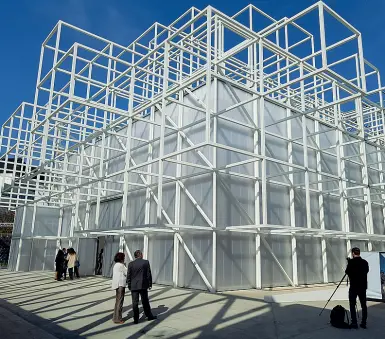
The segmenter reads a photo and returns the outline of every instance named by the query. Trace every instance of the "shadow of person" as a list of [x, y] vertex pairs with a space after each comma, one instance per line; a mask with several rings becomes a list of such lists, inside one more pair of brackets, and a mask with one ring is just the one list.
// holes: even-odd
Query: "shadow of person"
[[153, 315], [158, 317], [163, 315], [168, 312], [169, 308], [164, 305], [160, 305], [157, 307], [152, 309], [152, 311]]
[[[154, 316], [160, 317], [165, 314], [169, 311], [169, 308], [164, 305], [159, 305], [158, 307], [154, 308], [152, 308], [152, 312]], [[125, 313], [129, 308], [129, 310], [125, 318], [123, 319], [126, 321], [130, 319], [133, 319], [133, 312], [132, 308], [128, 307], [126, 307], [123, 309], [123, 313]], [[142, 305], [141, 307], [140, 305], [139, 310], [140, 317], [139, 320], [141, 321], [146, 319], [146, 317], [144, 313]]]
[[[162, 315], [168, 312], [169, 308], [164, 305], [159, 305], [158, 307], [154, 308], [152, 308], [152, 314], [158, 318], [162, 318]], [[140, 309], [140, 315], [141, 313], [140, 320], [141, 321], [146, 319], [145, 313], [144, 315], [143, 309]]]
[[[133, 319], [134, 315], [133, 313], [132, 306], [127, 306], [129, 307], [124, 307], [123, 310], [123, 314], [127, 312], [126, 318], [125, 316], [123, 319], [125, 321], [126, 321], [130, 319]], [[142, 306], [139, 306], [139, 314], [142, 314], [143, 310]], [[129, 310], [128, 312], [126, 311]]]

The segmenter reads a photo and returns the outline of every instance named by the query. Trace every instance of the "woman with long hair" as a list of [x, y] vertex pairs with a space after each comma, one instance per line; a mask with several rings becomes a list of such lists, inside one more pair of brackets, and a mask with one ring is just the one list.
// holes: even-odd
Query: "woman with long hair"
[[67, 265], [70, 279], [73, 280], [74, 274], [74, 270], [77, 277], [78, 278], [79, 278], [79, 274], [77, 264], [78, 266], [78, 261], [76, 253], [74, 249], [73, 248], [69, 248], [67, 252], [68, 252], [67, 259], [68, 263]]
[[113, 317], [113, 323], [120, 324], [124, 323], [122, 316], [123, 305], [124, 301], [126, 281], [127, 269], [124, 263], [125, 258], [125, 254], [121, 252], [117, 252], [114, 258], [115, 263], [113, 268], [112, 285], [112, 289], [116, 291], [116, 298]]

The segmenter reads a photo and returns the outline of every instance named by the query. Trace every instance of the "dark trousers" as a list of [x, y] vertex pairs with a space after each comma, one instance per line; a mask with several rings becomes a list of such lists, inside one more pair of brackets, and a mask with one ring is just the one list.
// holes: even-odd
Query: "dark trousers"
[[79, 271], [79, 267], [75, 266], [74, 269], [75, 274], [77, 278], [80, 278]]
[[122, 320], [122, 313], [124, 300], [125, 292], [125, 287], [118, 287], [116, 290], [116, 298], [113, 317], [113, 322], [121, 322]]
[[147, 289], [143, 289], [141, 290], [131, 291], [132, 301], [133, 312], [134, 316], [134, 320], [137, 321], [139, 320], [139, 295], [140, 295], [144, 312], [147, 318], [151, 318], [153, 316], [152, 313], [149, 301]]
[[64, 265], [63, 268], [62, 273], [62, 277], [63, 275], [64, 279], [66, 279], [67, 273], [67, 266]]
[[361, 306], [362, 312], [362, 324], [366, 324], [367, 320], [367, 306], [366, 293], [366, 289], [359, 289], [350, 287], [349, 292], [349, 299], [351, 318], [352, 324], [357, 324], [356, 305], [356, 301], [357, 297], [359, 298]]
[[74, 272], [77, 278], [79, 278], [80, 277], [79, 272], [79, 271], [78, 267], [73, 267], [75, 268], [68, 268], [68, 271], [70, 279], [73, 280], [74, 276]]

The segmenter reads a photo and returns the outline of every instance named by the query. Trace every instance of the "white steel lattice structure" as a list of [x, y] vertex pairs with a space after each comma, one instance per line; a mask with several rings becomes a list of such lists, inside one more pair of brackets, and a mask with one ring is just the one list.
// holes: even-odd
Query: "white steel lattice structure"
[[[127, 48], [60, 21], [42, 44], [34, 104], [23, 103], [2, 127], [1, 160], [3, 170], [12, 180], [1, 191], [1, 205], [17, 211], [11, 251], [10, 268], [16, 270], [52, 269], [55, 252], [58, 246], [74, 246], [80, 255], [83, 273], [93, 273], [97, 237], [105, 242], [104, 274], [109, 275], [112, 256], [119, 248], [132, 260], [132, 251], [140, 247], [152, 263], [156, 282], [177, 286], [219, 290], [330, 282], [339, 280], [347, 252], [354, 244], [368, 250], [385, 250], [384, 123], [383, 90], [379, 70], [364, 59], [361, 33], [321, 1], [292, 17], [275, 20], [251, 4], [231, 17], [211, 7], [201, 10], [192, 8], [167, 27], [157, 22]], [[329, 38], [338, 30], [327, 30], [330, 20], [348, 34], [331, 43]], [[308, 28], [300, 22], [313, 15], [319, 21]], [[264, 27], [258, 27], [264, 20], [268, 22]]]

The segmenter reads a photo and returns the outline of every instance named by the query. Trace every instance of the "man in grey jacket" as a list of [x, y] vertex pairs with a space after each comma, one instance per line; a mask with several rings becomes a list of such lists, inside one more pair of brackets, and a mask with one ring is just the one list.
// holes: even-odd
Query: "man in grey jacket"
[[148, 296], [148, 290], [151, 290], [152, 286], [152, 279], [150, 265], [148, 260], [143, 259], [143, 255], [140, 250], [136, 250], [134, 254], [135, 260], [128, 264], [127, 273], [127, 282], [128, 288], [131, 292], [132, 300], [132, 304], [134, 316], [134, 322], [136, 325], [139, 321], [139, 295], [140, 295], [144, 311], [145, 314], [148, 320], [153, 320], [157, 318], [157, 317], [153, 315], [151, 309]]

